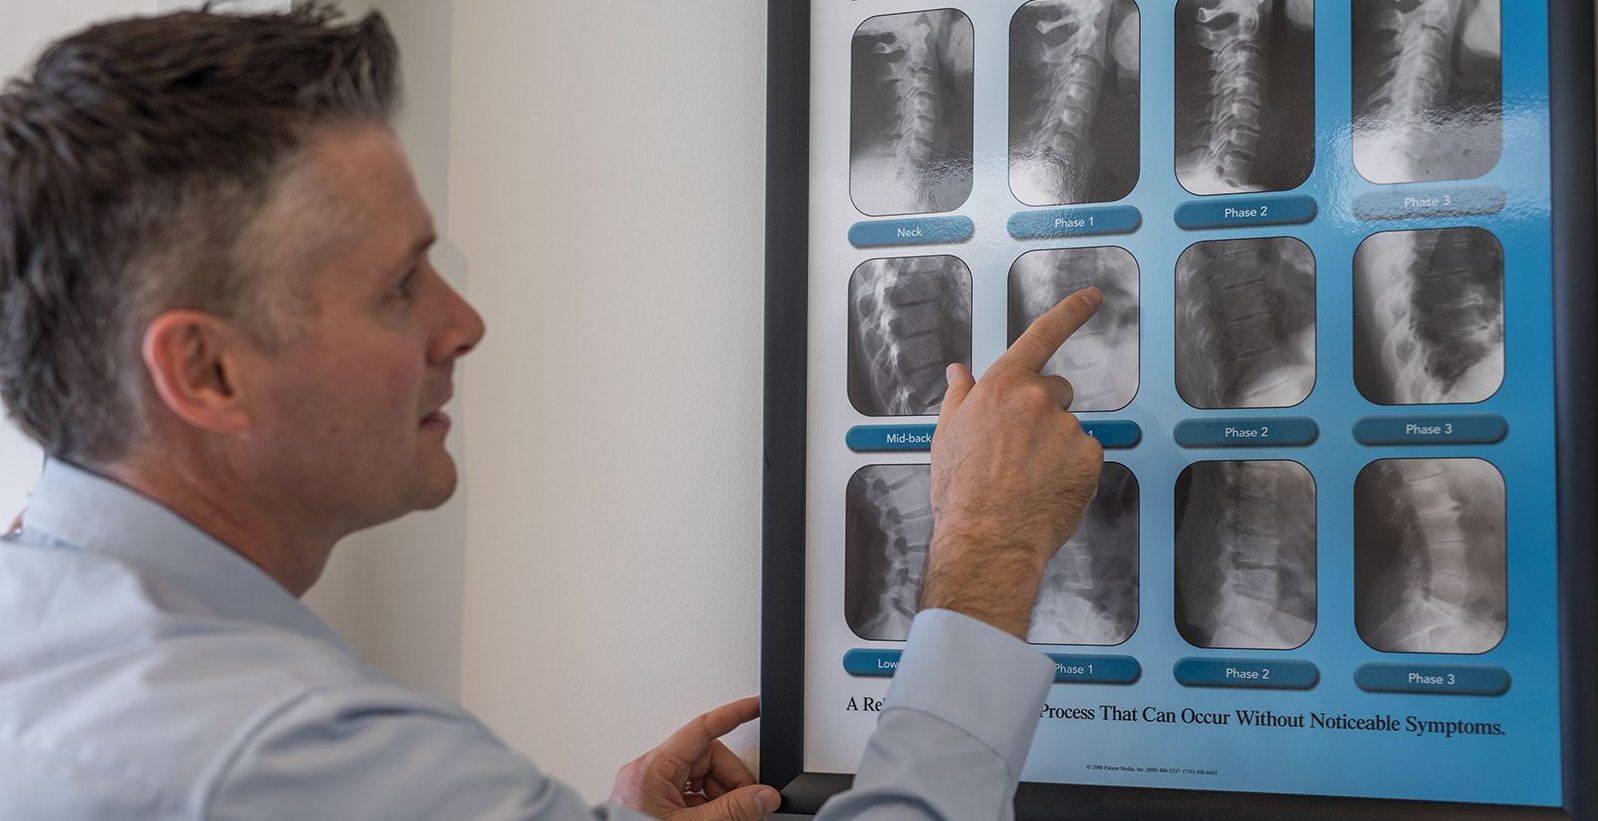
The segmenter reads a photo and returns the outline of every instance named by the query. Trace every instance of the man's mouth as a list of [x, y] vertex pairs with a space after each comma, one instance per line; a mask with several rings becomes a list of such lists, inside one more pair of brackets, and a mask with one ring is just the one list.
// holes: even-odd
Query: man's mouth
[[448, 431], [452, 423], [451, 417], [444, 410], [440, 410], [429, 414], [421, 419], [420, 427], [426, 430], [431, 430]]

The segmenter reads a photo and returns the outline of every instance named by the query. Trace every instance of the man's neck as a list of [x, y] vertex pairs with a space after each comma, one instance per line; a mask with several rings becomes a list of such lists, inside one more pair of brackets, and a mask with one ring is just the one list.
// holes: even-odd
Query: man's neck
[[158, 460], [134, 456], [94, 468], [102, 474], [163, 505], [261, 569], [296, 597], [302, 596], [320, 576], [333, 547], [341, 535], [310, 532], [308, 528], [295, 528], [294, 523], [305, 518], [284, 514], [282, 505], [255, 496], [249, 483], [211, 464], [201, 471], [186, 460], [165, 454]]

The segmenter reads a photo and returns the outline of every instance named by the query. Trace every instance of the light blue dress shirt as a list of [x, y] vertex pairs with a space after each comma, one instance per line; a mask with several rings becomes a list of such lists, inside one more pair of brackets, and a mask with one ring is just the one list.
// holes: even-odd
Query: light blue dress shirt
[[[550, 779], [460, 707], [409, 691], [365, 664], [310, 611], [258, 568], [162, 506], [95, 474], [52, 460], [32, 499], [21, 532], [0, 538], [0, 819], [98, 820], [409, 819], [630, 819], [640, 817], [623, 807], [589, 808], [573, 790]], [[1009, 819], [1012, 794], [1054, 669], [1045, 657], [1009, 635], [947, 610], [920, 615], [852, 790], [832, 800], [818, 819]]]

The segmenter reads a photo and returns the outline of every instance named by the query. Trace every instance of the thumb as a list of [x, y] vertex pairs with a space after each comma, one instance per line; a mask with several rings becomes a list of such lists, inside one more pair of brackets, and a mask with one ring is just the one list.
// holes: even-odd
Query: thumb
[[959, 363], [952, 363], [946, 369], [947, 388], [940, 412], [940, 417], [949, 416], [956, 412], [968, 394], [975, 385], [975, 381], [968, 367]]
[[733, 791], [700, 806], [681, 811], [672, 815], [673, 821], [760, 821], [776, 811], [780, 803], [779, 794], [771, 786], [753, 785]]

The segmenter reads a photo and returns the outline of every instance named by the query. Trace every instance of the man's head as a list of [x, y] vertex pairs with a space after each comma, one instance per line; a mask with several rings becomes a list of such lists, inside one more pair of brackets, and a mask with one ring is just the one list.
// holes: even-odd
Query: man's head
[[89, 29], [49, 47], [32, 72], [0, 92], [0, 394], [13, 418], [54, 457], [104, 469], [183, 454], [194, 472], [225, 474], [285, 516], [305, 517], [332, 531], [357, 529], [448, 498], [456, 475], [442, 442], [449, 421], [437, 413], [450, 394], [453, 364], [481, 338], [482, 322], [427, 262], [433, 227], [388, 121], [398, 103], [397, 49], [380, 16], [345, 25], [322, 3], [287, 14], [247, 17], [192, 13], [114, 22]]

